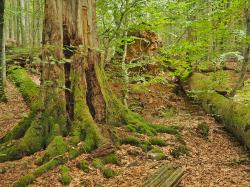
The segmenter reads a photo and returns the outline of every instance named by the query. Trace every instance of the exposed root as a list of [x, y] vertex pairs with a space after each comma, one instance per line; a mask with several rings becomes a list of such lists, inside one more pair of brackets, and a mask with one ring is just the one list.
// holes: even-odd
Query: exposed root
[[22, 158], [23, 156], [32, 154], [42, 149], [44, 144], [44, 138], [43, 133], [44, 135], [43, 129], [40, 125], [40, 120], [39, 118], [35, 118], [26, 132], [23, 138], [13, 142], [7, 142], [1, 145], [0, 154], [0, 162], [4, 162], [10, 160], [14, 160]]
[[58, 157], [51, 160], [43, 165], [42, 165], [30, 173], [24, 176], [15, 183], [14, 184], [13, 186], [16, 187], [23, 187], [27, 186], [32, 183], [35, 179], [51, 169], [55, 168], [57, 166], [66, 162], [66, 159], [63, 159], [63, 157]]
[[9, 132], [2, 138], [0, 140], [0, 144], [13, 140], [15, 140], [23, 137], [28, 128], [29, 128], [32, 121], [35, 115], [35, 112], [31, 112], [28, 116], [29, 117], [26, 117], [20, 122]]
[[26, 117], [18, 124], [4, 137], [0, 139], [0, 144], [13, 140], [15, 140], [23, 137], [26, 131], [27, 131], [35, 117], [37, 113], [38, 109], [42, 108], [41, 107], [40, 91], [39, 87], [35, 84], [29, 76], [26, 70], [18, 66], [12, 66], [8, 71], [8, 75], [12, 81], [13, 81], [18, 89], [21, 93], [24, 98], [26, 103], [32, 108], [32, 110], [29, 114], [28, 117]]

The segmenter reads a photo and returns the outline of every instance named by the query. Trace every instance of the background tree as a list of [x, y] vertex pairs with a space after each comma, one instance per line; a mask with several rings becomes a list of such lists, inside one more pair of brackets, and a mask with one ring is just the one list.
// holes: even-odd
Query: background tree
[[5, 53], [4, 30], [4, 0], [1, 0], [0, 3], [0, 101], [5, 101], [6, 99], [4, 88], [5, 82]]

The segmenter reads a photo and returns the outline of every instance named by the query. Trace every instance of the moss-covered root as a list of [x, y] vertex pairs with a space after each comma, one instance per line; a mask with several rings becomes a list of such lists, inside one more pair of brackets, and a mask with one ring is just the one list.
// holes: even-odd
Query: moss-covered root
[[23, 137], [25, 133], [30, 126], [35, 116], [35, 112], [30, 112], [28, 116], [23, 118], [17, 125], [2, 138], [0, 140], [0, 144], [7, 142], [11, 140], [15, 140]]
[[[46, 151], [48, 153], [51, 149], [50, 156], [55, 155], [52, 159], [40, 166], [36, 169], [24, 176], [19, 179], [14, 185], [14, 187], [23, 187], [27, 186], [35, 181], [36, 177], [37, 178], [46, 172], [60, 165], [64, 164], [70, 160], [74, 159], [82, 153], [81, 150], [68, 146], [67, 148], [68, 152], [64, 150], [67, 150], [61, 147], [62, 149], [54, 151], [51, 150], [56, 144], [60, 144], [60, 146], [63, 146], [65, 143], [62, 138], [63, 137], [55, 137], [54, 139], [48, 147]], [[65, 151], [66, 152], [63, 154], [61, 154], [61, 153]]]
[[162, 132], [166, 133], [175, 134], [177, 133], [176, 129], [171, 128], [164, 126], [154, 125], [146, 121], [143, 117], [138, 114], [133, 112], [125, 107], [117, 97], [108, 89], [107, 85], [107, 81], [104, 70], [101, 64], [95, 66], [95, 69], [96, 73], [103, 95], [106, 104], [107, 112], [107, 123], [112, 124], [124, 124], [128, 125], [128, 129], [132, 131], [149, 135], [154, 135], [158, 132]]
[[66, 141], [65, 142], [62, 136], [56, 136], [51, 142], [46, 149], [44, 155], [40, 158], [37, 160], [37, 164], [41, 165], [58, 156], [61, 156], [69, 150], [69, 146]]
[[32, 172], [24, 176], [15, 183], [14, 184], [13, 186], [16, 187], [25, 187], [29, 185], [30, 184], [35, 181], [35, 179], [51, 169], [52, 169], [59, 165], [64, 163], [65, 161], [65, 160], [59, 157], [57, 158], [56, 158], [39, 167]]
[[24, 135], [24, 137], [12, 143], [13, 142], [7, 142], [1, 145], [0, 150], [0, 162], [2, 162], [10, 160], [14, 160], [22, 158], [25, 155], [30, 155], [43, 148], [44, 141], [44, 137], [43, 135], [44, 133], [42, 127], [40, 126], [39, 119], [36, 119], [32, 121], [31, 125]]
[[60, 169], [60, 182], [64, 185], [69, 185], [70, 184], [72, 179], [70, 175], [69, 174], [70, 171], [68, 167], [64, 166], [63, 165]]
[[14, 82], [18, 89], [21, 93], [24, 99], [29, 106], [36, 107], [41, 103], [39, 103], [40, 99], [40, 90], [38, 86], [32, 80], [28, 74], [26, 70], [18, 66], [13, 66], [7, 70], [9, 71], [7, 72], [10, 79]]

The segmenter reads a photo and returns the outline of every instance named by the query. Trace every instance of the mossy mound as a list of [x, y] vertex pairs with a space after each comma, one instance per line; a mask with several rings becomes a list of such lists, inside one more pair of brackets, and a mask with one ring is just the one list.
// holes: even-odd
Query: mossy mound
[[82, 160], [77, 163], [77, 168], [78, 168], [87, 173], [89, 172], [89, 165], [87, 161], [86, 160]]
[[70, 175], [69, 174], [70, 171], [68, 167], [64, 166], [61, 167], [59, 173], [60, 171], [60, 182], [65, 185], [69, 185], [70, 184], [72, 179]]
[[172, 149], [170, 153], [174, 158], [178, 158], [183, 155], [188, 155], [189, 154], [189, 150], [185, 145], [182, 145], [178, 146], [179, 147], [173, 149], [173, 151]]
[[209, 127], [207, 123], [202, 123], [198, 124], [198, 125], [196, 129], [196, 131], [198, 134], [199, 135], [204, 138], [207, 139], [209, 135]]
[[153, 137], [149, 139], [149, 143], [153, 144], [151, 145], [165, 146], [167, 145], [166, 141], [163, 140], [157, 137]]
[[102, 171], [104, 177], [107, 178], [111, 178], [117, 175], [115, 174], [117, 173], [113, 172], [115, 171], [110, 168], [103, 168]]
[[156, 147], [157, 148], [153, 148], [148, 154], [149, 158], [150, 158], [154, 160], [162, 160], [166, 158], [166, 155], [165, 154], [161, 149]]
[[111, 154], [110, 154], [101, 158], [103, 163], [106, 164], [119, 164], [120, 162], [120, 160], [117, 154], [113, 153]]

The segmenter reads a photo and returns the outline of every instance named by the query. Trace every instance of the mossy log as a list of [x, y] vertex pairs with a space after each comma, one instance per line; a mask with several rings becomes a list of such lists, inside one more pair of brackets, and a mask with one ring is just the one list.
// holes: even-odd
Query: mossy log
[[173, 187], [177, 186], [180, 182], [185, 173], [183, 169], [179, 167], [175, 167], [169, 164], [164, 164], [158, 169], [148, 178], [143, 182], [142, 187]]
[[209, 90], [206, 81], [209, 77], [203, 74], [195, 73], [190, 77], [188, 85], [189, 89], [194, 93], [194, 98], [200, 102], [207, 113], [213, 114], [217, 120], [221, 123], [236, 137], [250, 150], [250, 107], [246, 105], [232, 101], [232, 100], [223, 96], [219, 94], [213, 90]]
[[33, 107], [31, 106], [35, 107], [38, 103], [39, 105], [40, 91], [39, 86], [34, 83], [30, 77], [27, 71], [19, 66], [10, 66], [7, 72], [8, 73], [8, 77], [12, 80], [22, 95], [24, 99], [28, 106]]

